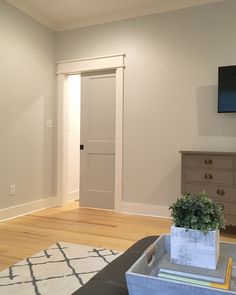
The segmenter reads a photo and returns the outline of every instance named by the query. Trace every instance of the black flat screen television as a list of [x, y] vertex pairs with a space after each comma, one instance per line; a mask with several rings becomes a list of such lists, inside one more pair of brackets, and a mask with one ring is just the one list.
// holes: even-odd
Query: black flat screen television
[[219, 67], [218, 72], [218, 113], [231, 113], [236, 112], [236, 65], [232, 65], [234, 66], [225, 66]]

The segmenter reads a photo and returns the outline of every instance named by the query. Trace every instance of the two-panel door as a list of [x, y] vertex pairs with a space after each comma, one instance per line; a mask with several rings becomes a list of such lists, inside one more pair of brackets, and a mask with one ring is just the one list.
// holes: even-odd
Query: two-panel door
[[116, 79], [115, 72], [106, 72], [81, 75], [81, 143], [80, 192], [80, 205], [86, 207], [90, 207], [108, 209], [114, 209], [115, 174], [115, 133]]

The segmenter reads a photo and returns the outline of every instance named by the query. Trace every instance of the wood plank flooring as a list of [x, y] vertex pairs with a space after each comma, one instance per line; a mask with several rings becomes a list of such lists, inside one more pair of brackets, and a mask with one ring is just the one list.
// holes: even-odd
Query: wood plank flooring
[[[82, 244], [124, 251], [136, 241], [145, 236], [152, 235], [159, 235], [164, 233], [168, 233], [171, 225], [171, 219], [148, 217], [116, 213], [109, 211], [79, 208], [79, 202], [72, 202], [62, 208], [52, 208], [33, 213], [28, 215], [0, 223], [0, 271], [17, 262], [42, 250], [59, 241]], [[236, 236], [222, 235], [222, 240], [232, 241], [236, 242]]]

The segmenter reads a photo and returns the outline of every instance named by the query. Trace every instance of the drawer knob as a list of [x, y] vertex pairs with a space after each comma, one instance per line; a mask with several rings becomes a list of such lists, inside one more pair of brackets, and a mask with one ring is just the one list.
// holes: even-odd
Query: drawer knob
[[205, 161], [204, 161], [206, 165], [211, 165], [213, 163], [212, 159], [205, 159]]
[[213, 178], [212, 174], [210, 173], [206, 173], [204, 177], [206, 177], [204, 178], [208, 180]]
[[223, 196], [225, 193], [225, 191], [220, 189], [216, 189], [218, 190], [216, 191], [218, 195]]

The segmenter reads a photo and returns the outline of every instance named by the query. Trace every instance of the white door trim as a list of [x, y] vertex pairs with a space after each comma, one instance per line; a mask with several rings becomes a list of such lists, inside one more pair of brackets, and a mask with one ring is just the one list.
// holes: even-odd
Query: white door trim
[[91, 71], [98, 71], [112, 69], [116, 69], [116, 123], [115, 166], [115, 211], [119, 212], [121, 211], [123, 180], [123, 111], [124, 89], [124, 60], [125, 54], [118, 55], [113, 55], [98, 57], [81, 59], [72, 61], [67, 61], [57, 62], [57, 76], [58, 74], [57, 87], [58, 92], [57, 95], [58, 99], [57, 103], [58, 113], [57, 151], [57, 204], [61, 206], [67, 202], [68, 198], [68, 134], [68, 107], [67, 86], [67, 77], [71, 74], [79, 74]]

